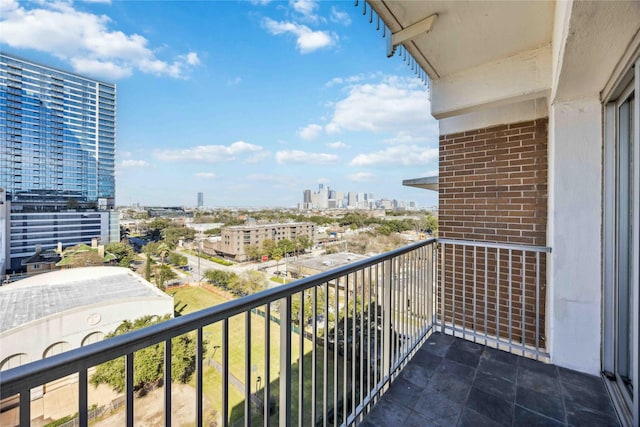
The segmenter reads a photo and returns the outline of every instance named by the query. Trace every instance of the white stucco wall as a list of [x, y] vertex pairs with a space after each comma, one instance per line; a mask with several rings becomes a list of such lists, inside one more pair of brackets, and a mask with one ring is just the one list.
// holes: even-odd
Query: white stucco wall
[[550, 108], [549, 137], [549, 188], [548, 243], [553, 252], [549, 258], [548, 279], [548, 342], [552, 361], [558, 365], [594, 374], [600, 373], [601, 315], [601, 293], [602, 141], [602, 106], [598, 97], [552, 104]]
[[163, 299], [138, 298], [116, 301], [112, 301], [107, 304], [96, 304], [81, 307], [36, 320], [4, 332], [0, 336], [0, 363], [12, 355], [23, 353], [28, 355], [29, 361], [34, 361], [42, 358], [47, 348], [51, 345], [58, 342], [68, 342], [71, 348], [81, 347], [83, 340], [93, 332], [101, 332], [105, 335], [114, 330], [125, 320], [133, 320], [148, 315], [154, 315], [163, 316], [167, 314], [173, 314], [173, 299], [168, 297]]

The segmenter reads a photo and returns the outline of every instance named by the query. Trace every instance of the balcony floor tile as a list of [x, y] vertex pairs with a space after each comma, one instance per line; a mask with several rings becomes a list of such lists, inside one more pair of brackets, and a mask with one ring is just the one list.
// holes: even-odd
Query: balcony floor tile
[[380, 401], [365, 418], [362, 426], [475, 426], [569, 426], [578, 425], [621, 426], [601, 378], [547, 364], [439, 333], [434, 333], [416, 354]]

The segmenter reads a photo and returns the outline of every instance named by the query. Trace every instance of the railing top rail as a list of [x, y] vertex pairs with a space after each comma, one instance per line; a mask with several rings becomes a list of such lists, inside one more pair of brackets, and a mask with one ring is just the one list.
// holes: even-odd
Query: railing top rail
[[541, 246], [534, 246], [515, 244], [489, 242], [465, 240], [438, 238], [436, 242], [443, 244], [449, 244], [465, 246], [476, 247], [494, 248], [499, 249], [535, 252], [551, 253], [551, 247]]
[[121, 335], [11, 369], [0, 372], [0, 399], [4, 399], [22, 391], [77, 372], [138, 350], [153, 345], [269, 303], [291, 296], [302, 291], [385, 261], [435, 243], [437, 239], [428, 239], [391, 251], [286, 284], [238, 299], [233, 300], [141, 329]]

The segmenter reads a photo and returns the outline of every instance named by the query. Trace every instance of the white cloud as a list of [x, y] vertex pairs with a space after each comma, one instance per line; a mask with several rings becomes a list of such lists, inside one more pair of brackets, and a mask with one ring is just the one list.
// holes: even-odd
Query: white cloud
[[335, 6], [332, 6], [331, 10], [330, 19], [332, 22], [337, 23], [343, 24], [344, 26], [348, 26], [351, 24], [351, 20], [349, 14], [343, 11], [338, 10]]
[[317, 1], [313, 0], [290, 0], [290, 4], [293, 9], [297, 12], [304, 16], [314, 16], [315, 11], [318, 7]]
[[326, 145], [331, 148], [336, 149], [340, 149], [349, 148], [349, 145], [346, 144], [340, 141], [335, 141], [337, 142], [327, 143]]
[[372, 173], [366, 172], [359, 172], [357, 173], [351, 174], [347, 177], [352, 181], [359, 182], [362, 182], [371, 181], [374, 176]]
[[235, 77], [235, 78], [227, 80], [226, 84], [228, 85], [226, 86], [234, 86], [240, 84], [242, 80], [240, 77]]
[[301, 129], [298, 133], [301, 138], [305, 140], [312, 140], [318, 137], [320, 133], [321, 133], [323, 129], [322, 126], [315, 124], [309, 124], [309, 125]]
[[438, 122], [430, 116], [430, 106], [427, 93], [418, 80], [409, 78], [387, 77], [378, 83], [363, 83], [350, 86], [346, 97], [335, 104], [332, 118], [325, 128], [328, 133], [338, 133], [342, 131], [399, 132], [406, 132], [423, 137], [437, 138], [438, 132]]
[[93, 75], [115, 80], [132, 75], [135, 70], [146, 73], [177, 78], [184, 78], [192, 68], [200, 63], [197, 53], [189, 52], [170, 61], [159, 59], [145, 37], [137, 34], [128, 34], [113, 28], [114, 22], [107, 16], [85, 12], [75, 9], [71, 2], [58, 1], [29, 3], [30, 7], [22, 6], [12, 0], [3, 0], [0, 6], [0, 22], [3, 42], [15, 48], [40, 50], [51, 54], [69, 63], [76, 72]]
[[127, 160], [123, 160], [120, 164], [120, 168], [124, 169], [129, 168], [144, 168], [150, 166], [148, 162], [144, 160], [126, 159]]
[[395, 165], [405, 166], [425, 165], [439, 158], [439, 150], [436, 148], [428, 148], [423, 146], [413, 145], [395, 145], [382, 150], [371, 153], [357, 155], [350, 163], [351, 166]]
[[158, 150], [154, 153], [155, 157], [161, 160], [172, 161], [181, 161], [185, 160], [192, 161], [201, 161], [213, 163], [225, 161], [234, 160], [238, 155], [247, 154], [251, 154], [255, 155], [262, 152], [263, 148], [259, 146], [241, 141], [237, 141], [227, 146], [221, 145], [209, 145], [197, 146], [183, 149], [173, 150]]
[[291, 22], [279, 22], [266, 17], [263, 21], [263, 26], [273, 35], [278, 35], [290, 33], [296, 36], [296, 44], [299, 51], [304, 54], [312, 52], [319, 49], [332, 46], [336, 44], [338, 38], [335, 34], [323, 31], [313, 31], [307, 26]]
[[216, 174], [211, 172], [199, 172], [194, 174], [196, 177], [204, 179], [212, 179], [216, 177]]
[[276, 153], [276, 161], [279, 163], [292, 163], [315, 164], [330, 164], [335, 163], [339, 160], [338, 155], [322, 153], [311, 153], [298, 150], [284, 150]]
[[431, 135], [416, 135], [406, 130], [402, 130], [395, 135], [391, 138], [385, 139], [384, 142], [391, 144], [412, 144], [424, 142], [429, 140]]
[[437, 169], [433, 169], [422, 173], [421, 176], [427, 177], [432, 176], [438, 176], [439, 174], [439, 170]]

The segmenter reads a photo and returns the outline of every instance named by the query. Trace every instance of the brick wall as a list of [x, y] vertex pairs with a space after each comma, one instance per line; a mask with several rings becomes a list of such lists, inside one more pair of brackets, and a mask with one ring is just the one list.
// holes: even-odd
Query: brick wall
[[[484, 128], [440, 137], [439, 195], [439, 237], [444, 238], [541, 246], [546, 246], [547, 204], [547, 135], [548, 119], [536, 120]], [[546, 258], [543, 253], [539, 258], [529, 252], [477, 248], [445, 246], [443, 287], [439, 297], [442, 314], [447, 322], [492, 335], [521, 340], [524, 334], [527, 345], [544, 347]], [[540, 272], [536, 276], [537, 264]]]

